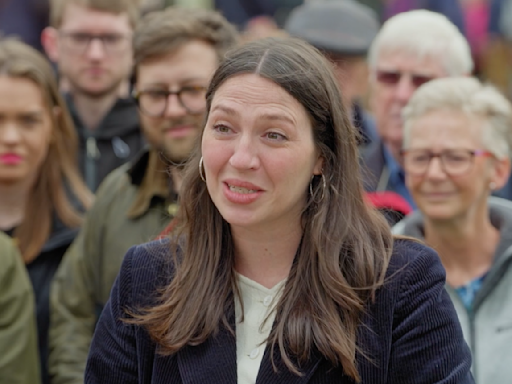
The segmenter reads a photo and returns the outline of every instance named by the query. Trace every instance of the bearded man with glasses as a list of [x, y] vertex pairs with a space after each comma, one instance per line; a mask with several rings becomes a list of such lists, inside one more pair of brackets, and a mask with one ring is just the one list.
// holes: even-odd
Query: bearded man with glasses
[[512, 375], [510, 357], [512, 353], [512, 302], [509, 297], [512, 289], [512, 201], [489, 196], [496, 190], [505, 186], [511, 170], [512, 140], [512, 104], [492, 86], [484, 85], [470, 77], [436, 79], [420, 87], [404, 110], [404, 142], [402, 154], [407, 186], [419, 208], [392, 228], [395, 233], [421, 239], [437, 251], [446, 271], [446, 287], [459, 317], [465, 338], [473, 353], [473, 374], [477, 384], [509, 382]]
[[402, 111], [416, 90], [422, 85], [436, 78], [471, 75], [473, 64], [469, 44], [457, 28], [443, 15], [424, 10], [416, 10], [399, 14], [386, 21], [374, 40], [369, 50], [368, 61], [370, 69], [370, 90], [369, 105], [375, 119], [379, 140], [375, 140], [362, 151], [362, 158], [366, 191], [370, 192], [381, 191], [392, 191], [403, 197], [414, 208], [415, 204], [405, 184], [404, 173], [401, 155], [403, 132]]
[[[88, 215], [78, 236], [66, 254], [55, 277], [50, 300], [51, 315], [50, 336], [50, 369], [54, 384], [82, 384], [88, 352], [96, 322], [106, 302], [124, 256], [130, 247], [156, 238], [172, 220], [177, 210], [178, 196], [182, 180], [181, 171], [192, 150], [202, 129], [206, 107], [205, 92], [211, 78], [223, 56], [238, 40], [236, 29], [219, 14], [212, 11], [172, 8], [145, 15], [134, 32], [133, 41], [136, 80], [132, 94], [138, 107], [142, 130], [148, 145], [136, 159], [120, 167], [108, 175], [98, 190], [95, 202]], [[107, 46], [108, 40], [102, 39]]]

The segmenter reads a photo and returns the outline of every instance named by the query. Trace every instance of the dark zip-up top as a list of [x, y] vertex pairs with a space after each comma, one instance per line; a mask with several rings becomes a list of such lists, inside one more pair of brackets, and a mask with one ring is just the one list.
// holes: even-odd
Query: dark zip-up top
[[79, 163], [82, 174], [87, 185], [91, 191], [95, 192], [102, 180], [112, 171], [125, 163], [134, 159], [145, 144], [140, 128], [137, 107], [134, 99], [119, 99], [103, 119], [95, 130], [91, 130], [85, 127], [73, 103], [72, 96], [68, 93], [65, 98], [79, 137]]

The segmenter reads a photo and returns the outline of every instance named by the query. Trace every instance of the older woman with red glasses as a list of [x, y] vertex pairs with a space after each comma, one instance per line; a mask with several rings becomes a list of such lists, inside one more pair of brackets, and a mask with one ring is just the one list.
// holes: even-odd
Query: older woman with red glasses
[[475, 381], [480, 384], [508, 382], [512, 376], [512, 302], [509, 297], [512, 292], [512, 202], [490, 196], [493, 190], [501, 188], [507, 181], [511, 167], [510, 160], [512, 136], [512, 107], [505, 97], [491, 86], [483, 85], [476, 79], [466, 77], [433, 80], [419, 88], [404, 110], [404, 146], [402, 160], [406, 176], [406, 183], [419, 209], [394, 226], [394, 233], [419, 238], [436, 249], [446, 270], [447, 289], [456, 308], [466, 339], [472, 350]]

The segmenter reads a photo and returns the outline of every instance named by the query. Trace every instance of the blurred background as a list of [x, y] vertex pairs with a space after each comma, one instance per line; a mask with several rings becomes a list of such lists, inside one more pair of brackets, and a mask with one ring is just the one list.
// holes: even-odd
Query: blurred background
[[[424, 8], [444, 14], [462, 31], [470, 43], [475, 61], [475, 75], [494, 84], [510, 98], [512, 94], [511, 78], [512, 58], [511, 44], [512, 38], [512, 0], [355, 0], [373, 9], [381, 23], [398, 13], [414, 9]], [[187, 7], [199, 7], [218, 10], [231, 22], [244, 32], [247, 38], [252, 38], [277, 33], [284, 26], [291, 10], [309, 0], [132, 0], [140, 3], [142, 13], [159, 10], [172, 5]], [[0, 29], [4, 35], [17, 35], [25, 42], [41, 50], [41, 32], [49, 23], [48, 0], [0, 0]]]

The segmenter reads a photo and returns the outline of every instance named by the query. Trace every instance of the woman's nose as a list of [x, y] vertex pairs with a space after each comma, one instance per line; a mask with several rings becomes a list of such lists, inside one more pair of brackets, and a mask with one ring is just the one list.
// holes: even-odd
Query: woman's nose
[[12, 123], [7, 123], [0, 127], [0, 141], [1, 141], [8, 144], [13, 144], [19, 142], [21, 138], [21, 136], [19, 128], [16, 124]]
[[255, 169], [258, 167], [260, 162], [259, 159], [257, 144], [251, 139], [249, 135], [242, 135], [234, 144], [233, 152], [230, 158], [230, 165], [240, 170]]

